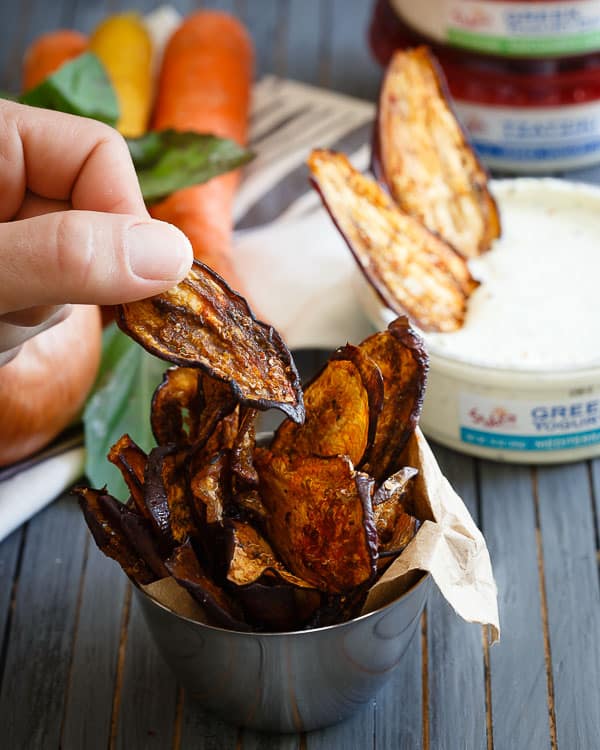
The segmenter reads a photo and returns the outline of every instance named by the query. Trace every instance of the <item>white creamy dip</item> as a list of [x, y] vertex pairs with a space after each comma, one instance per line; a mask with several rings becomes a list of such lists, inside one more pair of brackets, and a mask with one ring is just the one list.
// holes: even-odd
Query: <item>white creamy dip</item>
[[467, 319], [463, 328], [454, 333], [425, 335], [431, 353], [476, 365], [504, 369], [556, 371], [576, 369], [600, 364], [600, 189], [551, 179], [524, 179], [493, 181], [492, 190], [498, 202], [502, 225], [502, 236], [485, 255], [468, 262], [472, 272], [482, 283], [469, 300]]
[[[600, 456], [600, 188], [553, 179], [522, 178], [493, 182], [491, 188], [499, 204], [503, 234], [490, 251], [468, 264], [482, 284], [470, 299], [466, 323], [457, 333], [425, 334], [430, 356], [428, 385], [420, 423], [425, 435], [459, 451], [496, 460], [526, 463], [554, 463]], [[365, 311], [376, 328], [381, 329], [396, 315], [384, 306], [366, 280], [355, 286]]]

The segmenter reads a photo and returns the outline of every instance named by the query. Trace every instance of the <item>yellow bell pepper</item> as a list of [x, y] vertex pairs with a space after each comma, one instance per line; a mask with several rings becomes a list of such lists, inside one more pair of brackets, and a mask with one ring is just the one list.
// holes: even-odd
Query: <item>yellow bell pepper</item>
[[120, 109], [120, 117], [116, 127], [125, 137], [139, 137], [146, 132], [152, 103], [153, 81], [151, 68], [152, 58], [152, 43], [146, 28], [136, 13], [126, 13], [107, 17], [95, 30], [90, 38], [89, 48], [102, 62], [115, 89]]

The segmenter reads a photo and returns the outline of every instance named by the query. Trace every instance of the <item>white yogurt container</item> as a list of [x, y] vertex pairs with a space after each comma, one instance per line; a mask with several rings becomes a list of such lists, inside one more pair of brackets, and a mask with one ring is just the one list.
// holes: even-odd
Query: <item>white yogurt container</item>
[[[502, 461], [540, 463], [573, 461], [600, 455], [600, 188], [560, 180], [522, 178], [492, 182], [492, 190], [499, 204], [503, 234], [488, 253], [468, 264], [482, 284], [471, 298], [466, 323], [460, 331], [448, 334], [424, 334], [430, 355], [430, 375], [420, 426], [429, 437], [462, 452]], [[365, 282], [359, 284], [359, 294], [369, 317], [377, 328], [384, 328], [394, 317]]]

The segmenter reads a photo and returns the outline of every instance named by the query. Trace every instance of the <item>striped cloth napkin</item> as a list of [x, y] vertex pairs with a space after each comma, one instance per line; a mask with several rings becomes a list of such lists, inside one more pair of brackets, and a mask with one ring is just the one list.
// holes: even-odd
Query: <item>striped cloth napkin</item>
[[[332, 349], [349, 341], [358, 342], [372, 330], [353, 294], [357, 267], [322, 206], [316, 192], [309, 187], [305, 161], [312, 147], [323, 147], [343, 151], [360, 170], [368, 167], [370, 134], [374, 112], [374, 104], [288, 80], [268, 76], [255, 85], [249, 142], [257, 157], [245, 170], [235, 205], [235, 260], [250, 297], [265, 318], [275, 325], [291, 349], [312, 348]], [[85, 456], [81, 434], [62, 440], [34, 458], [0, 471], [0, 540], [54, 499], [82, 475]]]

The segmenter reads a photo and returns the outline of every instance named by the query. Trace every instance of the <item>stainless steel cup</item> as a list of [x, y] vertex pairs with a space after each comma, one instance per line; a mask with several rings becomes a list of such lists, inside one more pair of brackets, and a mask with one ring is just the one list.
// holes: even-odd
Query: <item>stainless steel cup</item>
[[429, 590], [430, 576], [426, 575], [400, 598], [383, 608], [342, 624], [310, 630], [272, 634], [235, 632], [196, 622], [175, 614], [139, 589], [135, 590], [147, 623], [158, 648], [182, 685], [207, 709], [214, 712], [230, 723], [275, 732], [293, 732], [306, 731], [333, 724], [346, 718], [372, 698], [388, 679], [415, 635]]

